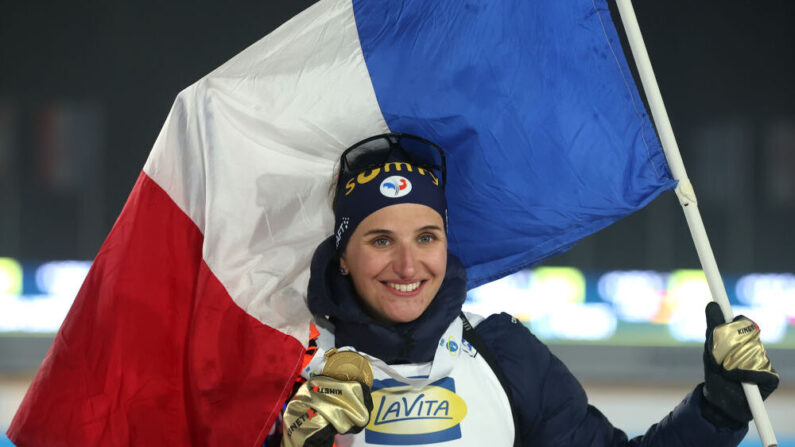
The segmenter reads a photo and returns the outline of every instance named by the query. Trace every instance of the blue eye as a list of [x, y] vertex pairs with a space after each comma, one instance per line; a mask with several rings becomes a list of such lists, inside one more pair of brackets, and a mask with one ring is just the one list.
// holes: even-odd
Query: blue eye
[[430, 234], [424, 234], [420, 236], [419, 235], [418, 241], [421, 243], [426, 244], [430, 243], [435, 240], [434, 236]]
[[389, 239], [383, 238], [379, 238], [372, 241], [373, 245], [377, 247], [384, 247], [389, 245], [390, 243]]

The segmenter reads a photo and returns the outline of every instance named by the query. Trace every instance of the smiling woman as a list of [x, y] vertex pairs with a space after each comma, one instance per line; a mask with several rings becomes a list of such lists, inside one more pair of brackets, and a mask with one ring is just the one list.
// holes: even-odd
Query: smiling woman
[[447, 263], [447, 244], [441, 215], [427, 205], [404, 203], [383, 208], [366, 217], [353, 233], [340, 260], [341, 267], [350, 274], [357, 293], [368, 314], [383, 324], [413, 321], [423, 313], [435, 296], [441, 286]]
[[[314, 251], [306, 302], [314, 315], [313, 334], [299, 381], [304, 381], [287, 405], [282, 422], [266, 445], [304, 446], [416, 445], [423, 444], [512, 446], [516, 445], [627, 446], [639, 441], [648, 446], [737, 445], [746, 432], [749, 414], [739, 391], [739, 379], [757, 381], [763, 394], [771, 392], [778, 382], [752, 324], [742, 321], [721, 325], [711, 313], [710, 327], [719, 328], [709, 340], [706, 383], [698, 386], [661, 422], [653, 426], [641, 439], [630, 440], [589, 403], [580, 384], [556, 357], [518, 321], [505, 313], [485, 318], [461, 312], [466, 296], [466, 274], [463, 265], [448, 248], [445, 158], [440, 148], [424, 139], [404, 134], [384, 134], [361, 141], [342, 154], [333, 203], [335, 232]], [[325, 359], [345, 350], [358, 351], [372, 363], [372, 388], [351, 376], [339, 381], [324, 369]], [[711, 354], [729, 348], [742, 358], [754, 360], [728, 373]], [[741, 325], [742, 338], [733, 337], [736, 325]]]

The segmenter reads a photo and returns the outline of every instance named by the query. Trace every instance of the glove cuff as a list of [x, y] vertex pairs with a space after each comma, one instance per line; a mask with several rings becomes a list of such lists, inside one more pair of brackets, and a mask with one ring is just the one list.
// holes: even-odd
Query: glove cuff
[[738, 421], [732, 418], [719, 408], [711, 403], [705, 395], [705, 390], [702, 385], [700, 404], [702, 416], [716, 427], [719, 428], [727, 428], [732, 430], [736, 430], [747, 427], [748, 423]]

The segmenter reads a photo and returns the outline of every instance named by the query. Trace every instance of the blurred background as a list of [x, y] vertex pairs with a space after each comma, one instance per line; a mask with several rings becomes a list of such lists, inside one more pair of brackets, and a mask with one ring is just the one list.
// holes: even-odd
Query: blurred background
[[[205, 2], [0, 2], [0, 432], [5, 431], [95, 255], [122, 208], [177, 93], [312, 3], [304, 0], [287, 2], [241, 2], [233, 5]], [[635, 1], [635, 8], [691, 181], [735, 311], [755, 318], [783, 383], [767, 405], [781, 445], [795, 445], [791, 413], [795, 400], [795, 242], [789, 235], [795, 216], [795, 3], [784, 1], [753, 2], [744, 0], [704, 1], [671, 0], [666, 2]], [[471, 291], [466, 307], [479, 313], [507, 310], [521, 319], [559, 355], [584, 384], [591, 400], [618, 426], [637, 435], [666, 414], [701, 378], [701, 346], [704, 330], [703, 307], [710, 298], [681, 209], [673, 193], [664, 194], [645, 209], [580, 242], [574, 249], [540, 266]], [[751, 432], [746, 445], [757, 445]], [[0, 446], [11, 444], [0, 434]]]

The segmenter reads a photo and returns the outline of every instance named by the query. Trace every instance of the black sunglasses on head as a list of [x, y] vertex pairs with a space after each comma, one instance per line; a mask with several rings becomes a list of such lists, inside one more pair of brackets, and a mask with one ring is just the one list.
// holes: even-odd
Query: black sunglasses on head
[[428, 140], [414, 135], [403, 133], [386, 133], [367, 138], [346, 149], [342, 154], [340, 160], [340, 173], [337, 184], [337, 190], [341, 188], [342, 179], [366, 170], [383, 166], [387, 162], [397, 160], [406, 161], [413, 165], [433, 171], [440, 180], [443, 188], [446, 184], [446, 163], [444, 153], [439, 146]]

